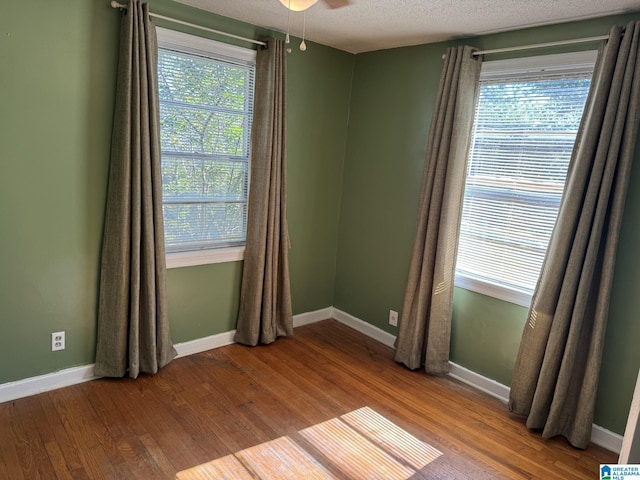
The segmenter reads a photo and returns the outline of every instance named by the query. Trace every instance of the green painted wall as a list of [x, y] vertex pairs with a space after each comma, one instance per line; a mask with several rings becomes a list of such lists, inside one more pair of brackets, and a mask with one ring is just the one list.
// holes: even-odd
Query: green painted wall
[[[426, 149], [426, 140], [442, 65], [442, 55], [451, 42], [387, 50], [356, 55], [339, 232], [334, 306], [394, 334], [397, 329], [388, 325], [388, 311], [401, 309], [415, 230], [419, 191]], [[624, 223], [613, 292], [609, 327], [596, 413], [596, 423], [618, 433], [623, 433], [640, 360], [640, 349], [636, 347], [640, 332], [640, 297], [637, 293], [640, 276], [640, 258], [633, 249], [640, 239], [640, 228], [636, 220], [640, 215], [640, 165], [635, 165]], [[451, 350], [452, 361], [509, 386], [527, 312], [525, 308], [461, 289], [455, 289]], [[458, 40], [484, 49], [552, 41], [606, 34], [613, 24], [640, 18], [640, 14], [634, 14]], [[528, 54], [550, 53], [538, 50]]]
[[[4, 2], [0, 19], [0, 150], [2, 166], [0, 180], [0, 383], [53, 371], [73, 365], [92, 363], [95, 349], [97, 281], [109, 152], [115, 68], [117, 16], [106, 3], [76, 0], [67, 2]], [[67, 330], [67, 347], [65, 351], [51, 353], [50, 332]]]
[[342, 198], [334, 306], [386, 330], [389, 309], [400, 310], [413, 241], [420, 183], [425, 155], [429, 121], [439, 80], [440, 63], [434, 64], [428, 60], [441, 56], [443, 47], [439, 44], [379, 51], [356, 56]]
[[307, 49], [304, 53], [294, 50], [289, 64], [288, 107], [289, 144], [288, 149], [288, 214], [291, 245], [290, 262], [292, 297], [294, 313], [310, 312], [333, 305], [333, 294], [337, 251], [338, 221], [340, 213], [342, 174], [347, 137], [348, 107], [350, 101], [351, 81], [355, 56], [307, 42]]
[[510, 385], [514, 364], [527, 314], [527, 308], [456, 287], [454, 294], [454, 316], [452, 324], [451, 357], [453, 361], [487, 377], [491, 378], [505, 385]]
[[[120, 16], [105, 0], [71, 0], [63, 2], [7, 2], [0, 17], [0, 157], [3, 163], [0, 184], [0, 384], [94, 362], [99, 262], [109, 157]], [[333, 303], [334, 272], [343, 164], [354, 55], [310, 43], [305, 55], [296, 50], [289, 56], [289, 218], [292, 241], [291, 274], [295, 314], [329, 306]], [[169, 311], [173, 341], [182, 342], [235, 329], [242, 262], [222, 264], [173, 269], [168, 274]], [[266, 32], [262, 29], [207, 13], [166, 0], [152, 0], [152, 11], [257, 39]], [[59, 330], [67, 331], [67, 350], [51, 353], [49, 333]]]

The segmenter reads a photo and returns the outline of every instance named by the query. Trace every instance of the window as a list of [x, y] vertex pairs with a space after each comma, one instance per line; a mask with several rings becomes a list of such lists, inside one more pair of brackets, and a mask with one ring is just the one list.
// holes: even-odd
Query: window
[[528, 307], [538, 279], [551, 233], [557, 216], [569, 162], [590, 84], [595, 60], [595, 52], [583, 52], [484, 63], [481, 71], [479, 100], [477, 105], [465, 189], [456, 271], [456, 285]]
[[163, 204], [167, 265], [171, 267], [241, 259], [246, 236], [247, 205], [249, 184], [250, 136], [252, 119], [255, 65], [255, 51], [232, 46], [197, 37], [158, 28], [159, 49], [158, 74], [160, 110]]

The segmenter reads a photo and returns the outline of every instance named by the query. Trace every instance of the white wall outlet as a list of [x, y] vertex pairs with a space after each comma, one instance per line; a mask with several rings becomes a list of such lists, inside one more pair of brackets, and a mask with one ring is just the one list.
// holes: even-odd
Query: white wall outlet
[[61, 331], [59, 332], [53, 332], [51, 335], [51, 347], [52, 351], [65, 350], [65, 331]]
[[389, 313], [389, 324], [392, 326], [396, 326], [397, 328], [398, 320], [398, 314], [396, 311], [390, 310]]

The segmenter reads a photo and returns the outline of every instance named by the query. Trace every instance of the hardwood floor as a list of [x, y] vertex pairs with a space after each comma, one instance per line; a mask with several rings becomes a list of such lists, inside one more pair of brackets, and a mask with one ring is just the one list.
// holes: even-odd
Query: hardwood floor
[[[572, 448], [563, 438], [544, 440], [524, 427], [523, 421], [510, 415], [503, 403], [450, 378], [429, 376], [408, 370], [393, 361], [392, 350], [333, 320], [329, 320], [297, 328], [293, 337], [255, 348], [233, 345], [175, 360], [155, 376], [143, 376], [135, 380], [102, 379], [0, 404], [0, 479], [172, 479], [178, 472], [284, 436], [297, 437], [299, 431], [367, 406], [420, 440], [439, 450], [442, 454], [410, 478], [437, 479], [562, 479], [597, 478], [599, 463], [615, 463], [618, 455], [593, 445], [583, 451]], [[338, 478], [342, 475], [329, 466]]]

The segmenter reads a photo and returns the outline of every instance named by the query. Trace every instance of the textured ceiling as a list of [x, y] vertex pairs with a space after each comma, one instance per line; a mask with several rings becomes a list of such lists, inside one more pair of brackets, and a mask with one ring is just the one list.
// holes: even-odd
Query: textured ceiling
[[[640, 0], [352, 0], [348, 6], [331, 10], [321, 0], [306, 12], [306, 36], [309, 40], [353, 53], [442, 41], [461, 36], [492, 33], [532, 26], [556, 23], [640, 10]], [[177, 0], [182, 3], [253, 24], [285, 32], [287, 28], [287, 9], [277, 0]], [[302, 33], [303, 13], [291, 12], [291, 35], [300, 37]]]

